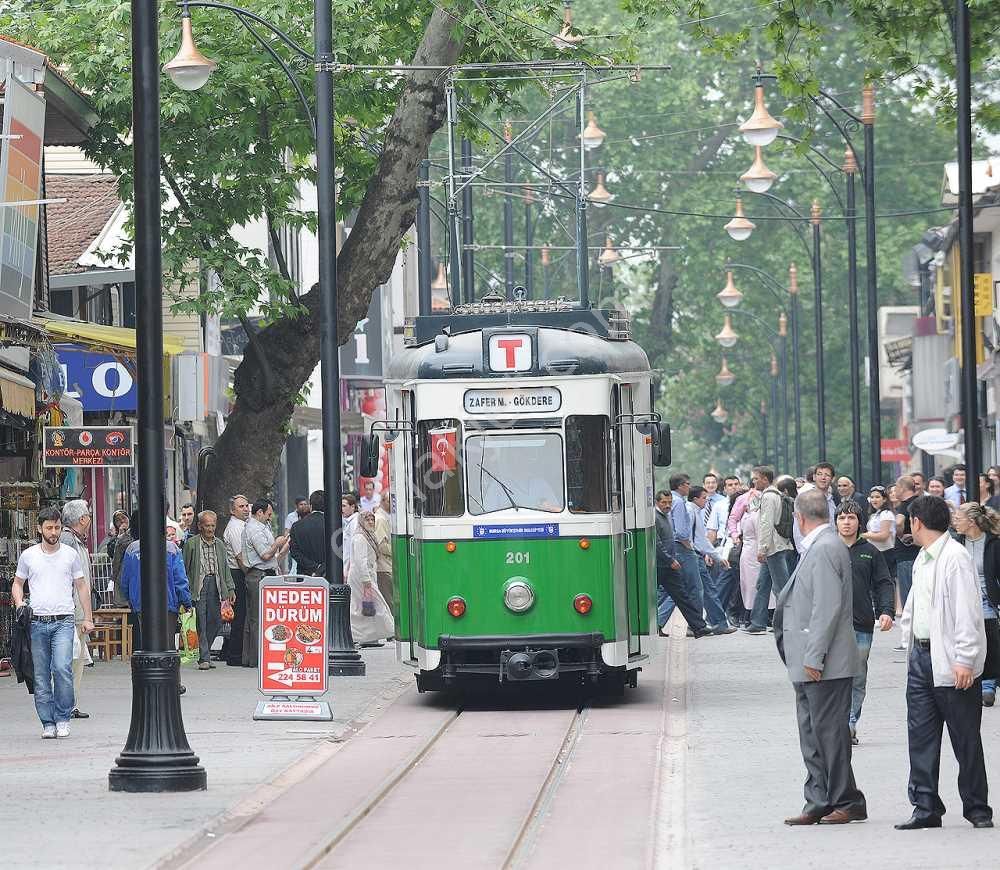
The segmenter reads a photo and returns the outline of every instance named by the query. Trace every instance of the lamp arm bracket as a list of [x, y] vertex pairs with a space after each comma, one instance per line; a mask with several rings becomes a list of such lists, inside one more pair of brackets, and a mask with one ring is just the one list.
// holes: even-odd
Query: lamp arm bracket
[[184, 8], [212, 8], [225, 10], [233, 13], [241, 17], [249, 18], [267, 29], [276, 36], [298, 55], [309, 63], [313, 63], [315, 59], [313, 55], [280, 29], [252, 11], [232, 5], [208, 0], [178, 0], [176, 6]]

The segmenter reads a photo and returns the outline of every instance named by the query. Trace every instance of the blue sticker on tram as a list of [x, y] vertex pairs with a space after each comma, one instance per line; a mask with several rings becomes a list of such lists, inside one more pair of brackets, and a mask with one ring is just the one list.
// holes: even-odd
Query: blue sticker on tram
[[474, 539], [532, 538], [546, 538], [559, 536], [559, 524], [531, 524], [529, 525], [506, 525], [502, 526], [490, 525], [473, 525]]

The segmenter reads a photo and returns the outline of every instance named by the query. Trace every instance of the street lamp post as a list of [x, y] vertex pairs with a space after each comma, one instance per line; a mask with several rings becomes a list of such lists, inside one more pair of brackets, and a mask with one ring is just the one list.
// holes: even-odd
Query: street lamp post
[[825, 406], [826, 402], [825, 391], [823, 331], [822, 302], [821, 234], [822, 213], [818, 200], [814, 200], [811, 209], [811, 218], [813, 242], [814, 311], [816, 353], [815, 367], [816, 371], [817, 407], [817, 440], [818, 460], [826, 459]]
[[139, 518], [142, 649], [134, 653], [131, 660], [133, 687], [130, 730], [124, 747], [109, 775], [109, 790], [129, 792], [174, 792], [206, 789], [208, 775], [189, 746], [184, 727], [179, 696], [179, 656], [168, 642], [173, 633], [167, 623], [167, 602], [164, 499], [163, 358], [160, 186], [158, 19], [156, 0], [132, 0], [132, 50], [135, 260], [137, 313], [136, 326], [138, 379], [141, 386], [138, 397]]
[[[281, 67], [296, 90], [316, 137], [317, 193], [318, 278], [320, 293], [320, 348], [323, 443], [323, 475], [327, 506], [325, 520], [327, 577], [330, 583], [330, 635], [328, 653], [328, 670], [334, 676], [364, 675], [366, 666], [354, 646], [350, 628], [350, 589], [343, 578], [341, 502], [342, 498], [339, 375], [337, 306], [334, 113], [332, 0], [317, 0], [314, 4], [314, 53], [310, 54], [285, 33], [256, 14], [236, 6], [204, 0], [185, 0], [181, 4], [186, 38], [177, 56], [163, 68], [183, 89], [194, 90], [205, 84], [216, 65], [199, 54], [190, 39], [190, 7], [221, 9], [237, 15]], [[316, 107], [314, 118], [294, 73], [267, 42], [249, 25], [248, 21], [265, 26], [291, 49], [313, 66]]]
[[[851, 374], [850, 383], [850, 392], [852, 415], [852, 461], [854, 477], [860, 487], [863, 474], [862, 462], [860, 381], [858, 375], [860, 365], [859, 352], [859, 312], [856, 261], [856, 209], [855, 178], [858, 168], [852, 149], [848, 148], [845, 152], [843, 170], [846, 177], [846, 225], [848, 249], [848, 296], [849, 350]], [[875, 485], [880, 481], [876, 479], [871, 481], [870, 485]]]

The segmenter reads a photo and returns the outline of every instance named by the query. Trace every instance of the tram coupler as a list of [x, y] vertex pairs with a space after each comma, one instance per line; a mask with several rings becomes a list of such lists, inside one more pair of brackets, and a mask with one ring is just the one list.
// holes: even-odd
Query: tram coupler
[[549, 680], [559, 678], [559, 658], [556, 650], [535, 650], [527, 649], [523, 651], [502, 650], [500, 657], [500, 682], [505, 678], [510, 681]]

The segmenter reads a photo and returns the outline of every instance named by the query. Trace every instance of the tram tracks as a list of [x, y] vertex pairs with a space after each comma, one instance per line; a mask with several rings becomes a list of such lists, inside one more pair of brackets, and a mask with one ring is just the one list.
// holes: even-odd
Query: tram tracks
[[[406, 859], [415, 867], [479, 866], [515, 869], [525, 862], [539, 836], [544, 820], [581, 735], [590, 705], [585, 701], [572, 709], [456, 709], [393, 771], [298, 866], [323, 870], [356, 866], [359, 855], [388, 830], [396, 832], [393, 843], [379, 842], [382, 858], [390, 863]], [[464, 838], [479, 844], [473, 864], [456, 853], [454, 830], [461, 830]], [[413, 840], [423, 843], [419, 856], [412, 853]], [[422, 823], [415, 823], [414, 815], [429, 814]], [[432, 806], [427, 803], [428, 795], [436, 796]]]

